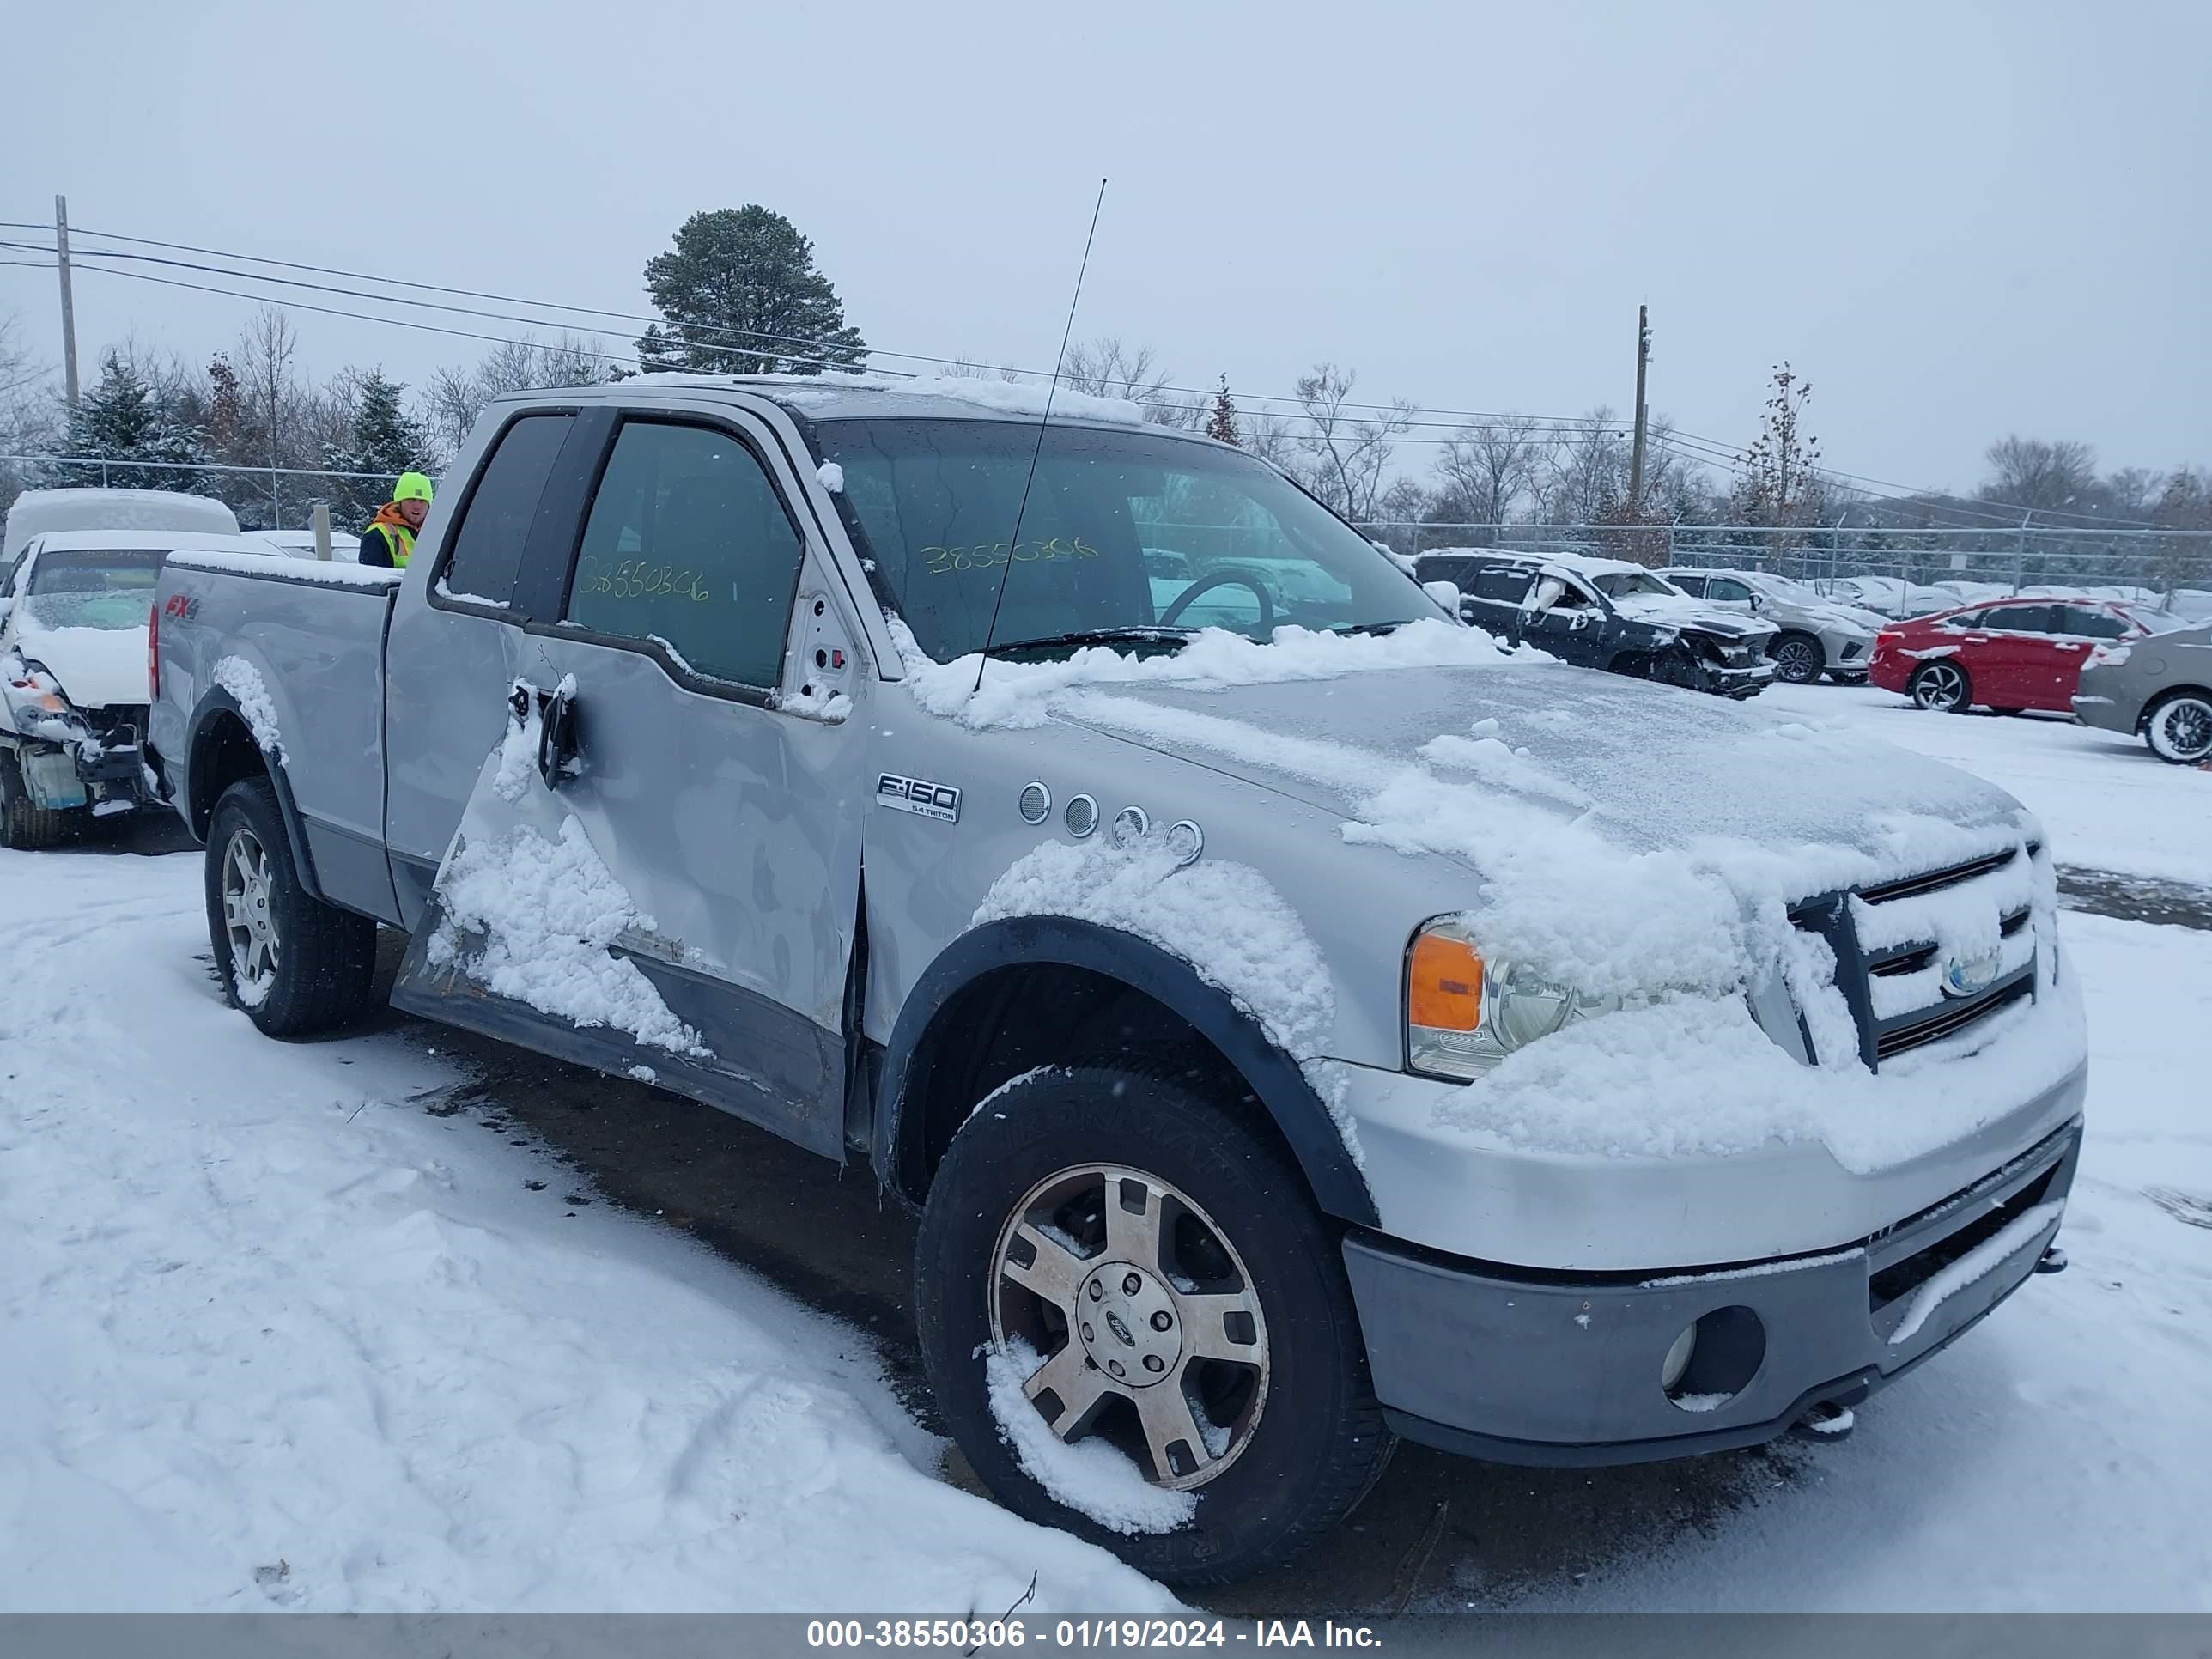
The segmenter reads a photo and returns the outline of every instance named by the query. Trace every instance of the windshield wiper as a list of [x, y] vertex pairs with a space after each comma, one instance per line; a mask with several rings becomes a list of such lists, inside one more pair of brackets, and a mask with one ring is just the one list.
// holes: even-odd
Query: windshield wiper
[[994, 658], [1016, 652], [1055, 648], [1123, 644], [1180, 645], [1188, 642], [1197, 630], [1188, 629], [1146, 625], [1079, 630], [1042, 637], [995, 643], [984, 647], [983, 655]]
[[1386, 635], [1408, 625], [1410, 619], [1339, 625], [1332, 628], [1329, 631], [1339, 635]]

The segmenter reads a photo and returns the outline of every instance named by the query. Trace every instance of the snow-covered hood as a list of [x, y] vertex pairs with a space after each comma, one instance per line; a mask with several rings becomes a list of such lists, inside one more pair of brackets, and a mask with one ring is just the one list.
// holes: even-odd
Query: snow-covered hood
[[[1725, 700], [1587, 671], [1549, 665], [1501, 669], [1421, 668], [1334, 679], [1197, 690], [1169, 685], [1115, 685], [1068, 703], [1061, 718], [1173, 752], [1327, 809], [1347, 806], [1379, 766], [1474, 777], [1489, 792], [1516, 795], [1547, 812], [1577, 820], [1630, 852], [1688, 848], [1710, 839], [1720, 825], [1741, 840], [1783, 851], [1817, 844], [1888, 856], [1899, 815], [1941, 821], [2005, 839], [2022, 810], [2010, 795], [1971, 774], [1914, 753]], [[1346, 769], [1316, 777], [1308, 767], [1340, 750]], [[1224, 751], [1237, 735], [1218, 728], [1233, 722], [1250, 738], [1242, 753]]]
[[1644, 622], [1699, 631], [1725, 639], [1739, 640], [1771, 635], [1778, 631], [1771, 623], [1712, 608], [1699, 599], [1686, 595], [1638, 594], [1613, 597], [1611, 603], [1624, 615]]
[[58, 684], [70, 703], [82, 709], [148, 702], [148, 638], [145, 628], [110, 629], [80, 627], [46, 629], [23, 616], [9, 642], [17, 655], [45, 667]]
[[[1958, 864], [2038, 836], [2035, 823], [2006, 793], [1967, 774], [1909, 752], [1702, 695], [1558, 665], [1431, 668], [1209, 690], [1163, 684], [1103, 686], [1057, 699], [1053, 717], [1202, 765], [1329, 813], [1338, 842], [1442, 857], [1474, 878], [1438, 880], [1437, 908], [1476, 911], [1486, 946], [1597, 996], [1687, 988], [1720, 995], [1788, 967], [1796, 941], [1785, 908], [1811, 896]], [[1286, 892], [1293, 905], [1359, 903], [1351, 866], [1330, 871], [1337, 854], [1317, 848], [1310, 866], [1329, 890]]]

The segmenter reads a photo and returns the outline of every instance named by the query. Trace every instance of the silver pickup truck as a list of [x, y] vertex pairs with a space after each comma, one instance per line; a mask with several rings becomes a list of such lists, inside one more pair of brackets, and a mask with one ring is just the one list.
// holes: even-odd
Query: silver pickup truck
[[393, 1000], [408, 1010], [720, 1107], [873, 1177], [923, 1214], [915, 1278], [923, 1355], [949, 1426], [975, 1469], [1010, 1508], [1100, 1541], [1172, 1583], [1217, 1583], [1284, 1559], [1340, 1522], [1404, 1437], [1494, 1462], [1599, 1465], [1753, 1445], [1847, 1408], [1946, 1345], [2046, 1265], [2074, 1171], [2086, 1079], [2081, 1000], [2059, 949], [2051, 852], [2016, 802], [1947, 767], [1669, 687], [1578, 670], [1475, 630], [1282, 474], [1234, 447], [1143, 424], [1131, 407], [1061, 395], [1048, 420], [1018, 387], [819, 380], [645, 380], [495, 402], [462, 453], [404, 574], [182, 554], [161, 575], [149, 764], [206, 849], [210, 932], [228, 998], [271, 1036], [335, 1029], [364, 1012], [379, 927], [410, 936]]

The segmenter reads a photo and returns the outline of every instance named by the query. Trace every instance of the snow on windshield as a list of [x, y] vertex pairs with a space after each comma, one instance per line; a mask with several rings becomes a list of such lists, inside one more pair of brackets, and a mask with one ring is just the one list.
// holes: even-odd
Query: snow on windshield
[[165, 553], [157, 550], [46, 550], [33, 559], [22, 605], [24, 612], [40, 625], [51, 629], [82, 629], [112, 631], [144, 629]]

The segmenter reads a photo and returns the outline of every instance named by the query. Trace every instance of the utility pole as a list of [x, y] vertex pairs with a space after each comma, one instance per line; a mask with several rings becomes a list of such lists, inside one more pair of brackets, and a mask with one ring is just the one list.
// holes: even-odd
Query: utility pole
[[1643, 506], [1647, 446], [1647, 427], [1646, 379], [1650, 341], [1647, 306], [1639, 305], [1634, 424], [1629, 496], [1632, 511], [1640, 518]]
[[78, 406], [80, 397], [65, 197], [58, 194], [55, 198], [55, 224], [63, 337], [66, 406], [73, 410]]

